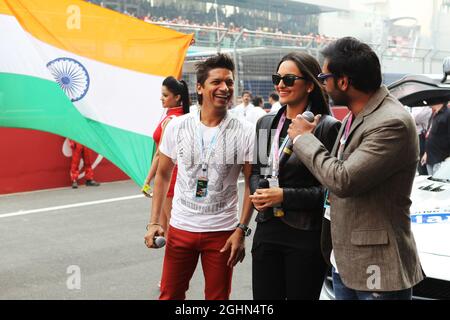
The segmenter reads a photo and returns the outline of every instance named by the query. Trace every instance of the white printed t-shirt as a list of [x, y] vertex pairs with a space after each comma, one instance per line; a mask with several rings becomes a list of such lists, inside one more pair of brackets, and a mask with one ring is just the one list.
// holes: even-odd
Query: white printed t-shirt
[[[228, 112], [226, 118], [216, 127], [207, 127], [200, 122], [199, 112], [192, 114], [190, 113], [173, 119], [167, 125], [159, 148], [160, 152], [169, 157], [178, 165], [178, 171], [173, 200], [170, 225], [176, 228], [192, 232], [205, 232], [234, 230], [238, 222], [238, 194], [237, 179], [242, 168], [243, 162], [252, 162], [255, 136], [255, 130], [252, 124], [244, 120], [239, 120]], [[208, 154], [208, 148], [212, 148], [207, 170], [208, 186], [206, 197], [200, 198], [195, 197], [197, 179], [202, 176], [202, 135], [205, 154]]]
[[256, 126], [257, 120], [268, 113], [261, 108], [262, 107], [257, 107], [250, 103], [250, 104], [245, 107], [243, 103], [239, 105], [229, 111], [237, 118], [240, 119], [244, 119], [250, 122], [255, 126]]

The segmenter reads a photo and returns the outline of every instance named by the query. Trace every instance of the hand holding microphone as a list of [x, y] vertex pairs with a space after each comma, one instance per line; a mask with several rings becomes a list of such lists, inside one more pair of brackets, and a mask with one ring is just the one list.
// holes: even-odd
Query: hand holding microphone
[[[313, 132], [320, 120], [321, 116], [320, 114], [315, 116], [315, 118], [311, 111], [306, 111], [301, 115], [297, 115], [297, 117], [296, 118], [292, 120], [292, 122], [289, 127], [288, 132], [289, 137], [292, 141], [296, 136]], [[305, 117], [306, 112], [310, 113], [310, 115]]]
[[161, 248], [165, 246], [166, 242], [166, 241], [165, 237], [161, 236], [155, 236], [153, 239], [154, 246], [157, 248]]
[[[258, 196], [256, 191], [255, 194], [249, 196], [256, 210], [259, 212], [264, 210], [262, 207], [263, 203], [262, 205], [261, 201], [257, 198]], [[269, 189], [270, 187], [269, 181], [268, 180], [264, 178], [260, 178], [258, 182], [258, 188], [257, 190], [265, 189]]]
[[[155, 223], [151, 223], [147, 225], [147, 232], [145, 236], [144, 237], [144, 241], [145, 245], [149, 248], [161, 248], [165, 246], [166, 242], [166, 240], [163, 235], [164, 235], [164, 231], [162, 227], [159, 224]], [[151, 239], [152, 241], [149, 240]]]
[[[307, 120], [307, 121], [312, 123], [314, 120], [314, 114], [310, 111], [307, 110], [306, 112], [305, 110], [301, 116]], [[298, 116], [297, 117], [298, 119]]]
[[[295, 123], [302, 120], [299, 120], [299, 114], [296, 119], [293, 119], [288, 131], [289, 136], [287, 138], [288, 140], [286, 144], [281, 153], [279, 161], [279, 166], [280, 168], [285, 165], [285, 164], [289, 158], [293, 151], [293, 139], [299, 134], [295, 134], [293, 138], [290, 132], [296, 129], [295, 127], [299, 124]], [[310, 123], [313, 123], [315, 119], [314, 114], [310, 111], [305, 111], [301, 116], [302, 118], [306, 120]], [[290, 129], [293, 128], [295, 129]]]
[[283, 190], [278, 187], [271, 187], [268, 179], [262, 178], [259, 181], [257, 191], [252, 195], [249, 196], [255, 208], [260, 212], [270, 208], [274, 208], [283, 201]]

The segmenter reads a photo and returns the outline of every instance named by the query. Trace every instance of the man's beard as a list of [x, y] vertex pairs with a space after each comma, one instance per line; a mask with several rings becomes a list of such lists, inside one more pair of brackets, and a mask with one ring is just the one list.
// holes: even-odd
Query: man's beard
[[347, 106], [348, 108], [348, 104], [349, 100], [347, 95], [341, 91], [337, 90], [336, 90], [332, 93], [330, 93], [328, 94], [331, 101], [330, 100], [330, 105], [337, 106]]

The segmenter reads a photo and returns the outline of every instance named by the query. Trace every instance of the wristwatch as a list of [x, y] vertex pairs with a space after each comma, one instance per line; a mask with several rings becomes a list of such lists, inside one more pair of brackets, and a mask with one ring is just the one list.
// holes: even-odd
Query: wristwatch
[[239, 228], [243, 230], [245, 238], [246, 237], [250, 235], [252, 230], [248, 226], [244, 224], [238, 223], [237, 227], [235, 228]]

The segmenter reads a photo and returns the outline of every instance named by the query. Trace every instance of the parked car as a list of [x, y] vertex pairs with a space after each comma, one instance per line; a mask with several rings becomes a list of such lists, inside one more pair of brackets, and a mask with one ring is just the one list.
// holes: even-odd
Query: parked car
[[[426, 278], [413, 288], [413, 299], [450, 299], [450, 158], [447, 158], [437, 172], [432, 176], [421, 176], [417, 175], [414, 181], [411, 197], [412, 202], [411, 213], [412, 230], [415, 238], [421, 262]], [[446, 82], [446, 76], [432, 75], [408, 75], [388, 86], [392, 94], [406, 106], [411, 107], [426, 107], [431, 104], [436, 104], [450, 100], [450, 83]], [[322, 299], [334, 299], [334, 293], [331, 278], [329, 274], [323, 286]], [[444, 73], [450, 74], [450, 60], [448, 60], [447, 70], [444, 66]]]

